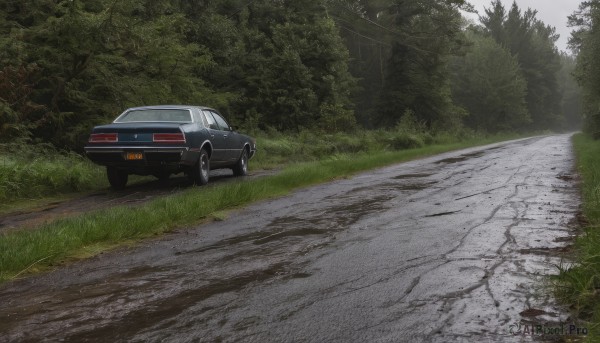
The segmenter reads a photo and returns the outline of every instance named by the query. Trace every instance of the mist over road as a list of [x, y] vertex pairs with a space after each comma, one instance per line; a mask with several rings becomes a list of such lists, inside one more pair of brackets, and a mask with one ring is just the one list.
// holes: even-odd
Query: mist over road
[[46, 340], [72, 342], [90, 341], [323, 342], [419, 342], [480, 341], [518, 342], [532, 338], [510, 333], [510, 325], [527, 322], [543, 324], [567, 319], [544, 288], [544, 276], [556, 273], [561, 254], [574, 234], [573, 222], [580, 204], [574, 177], [570, 135], [555, 135], [519, 140], [443, 154], [364, 173], [351, 178], [312, 187], [275, 200], [261, 202], [233, 213], [225, 220], [187, 229], [62, 268], [54, 272], [0, 286], [0, 342]]

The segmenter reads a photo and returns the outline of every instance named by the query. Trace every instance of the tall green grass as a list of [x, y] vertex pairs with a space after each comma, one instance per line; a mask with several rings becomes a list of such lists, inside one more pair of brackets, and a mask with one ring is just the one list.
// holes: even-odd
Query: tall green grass
[[581, 188], [583, 204], [583, 213], [587, 222], [583, 228], [584, 232], [577, 240], [575, 246], [576, 253], [574, 266], [562, 267], [555, 284], [557, 295], [571, 306], [577, 317], [589, 323], [590, 335], [585, 339], [589, 342], [600, 342], [600, 141], [594, 140], [589, 135], [577, 134], [573, 139], [577, 160], [577, 168], [581, 176]]
[[485, 140], [474, 140], [458, 143], [442, 145], [434, 145], [421, 148], [390, 152], [368, 153], [339, 155], [322, 161], [300, 163], [286, 167], [282, 172], [274, 176], [257, 179], [203, 187], [201, 191], [193, 188], [178, 194], [157, 199], [137, 207], [117, 207], [60, 220], [44, 225], [38, 229], [14, 232], [0, 236], [0, 281], [10, 280], [20, 275], [45, 269], [69, 258], [92, 255], [108, 246], [142, 238], [169, 231], [175, 228], [194, 224], [220, 211], [247, 204], [259, 200], [284, 195], [298, 188], [351, 175], [358, 172], [420, 157], [480, 144], [484, 144], [500, 140], [505, 137], [496, 137]]
[[44, 145], [32, 146], [28, 148], [9, 146], [0, 146], [0, 203], [4, 204], [17, 199], [37, 198], [45, 196], [93, 189], [104, 187], [108, 184], [105, 180], [104, 170], [94, 165], [88, 160], [78, 154], [59, 152], [52, 148]]
[[[422, 129], [399, 126], [392, 130], [363, 130], [352, 133], [327, 133], [312, 131], [306, 131], [295, 134], [283, 134], [276, 132], [257, 132], [253, 133], [257, 139], [258, 154], [250, 163], [251, 168], [266, 169], [272, 168], [291, 163], [321, 160], [339, 154], [350, 154], [411, 149], [437, 144], [448, 144], [471, 140], [483, 140], [491, 136], [469, 130], [462, 130], [452, 133], [438, 133], [434, 135]], [[516, 134], [508, 134], [504, 136], [516, 137]]]

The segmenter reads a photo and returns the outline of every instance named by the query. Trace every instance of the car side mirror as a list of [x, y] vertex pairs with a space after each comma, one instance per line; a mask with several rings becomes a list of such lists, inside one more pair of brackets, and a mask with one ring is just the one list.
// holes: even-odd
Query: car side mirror
[[237, 131], [237, 127], [235, 126], [230, 126], [230, 131]]

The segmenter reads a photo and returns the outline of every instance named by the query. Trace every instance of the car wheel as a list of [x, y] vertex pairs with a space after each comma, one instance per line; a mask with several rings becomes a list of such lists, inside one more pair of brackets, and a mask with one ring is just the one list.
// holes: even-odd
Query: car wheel
[[234, 167], [232, 169], [235, 176], [245, 176], [247, 175], [248, 165], [248, 154], [246, 149], [244, 148], [241, 156]]
[[207, 152], [205, 149], [201, 149], [200, 156], [198, 162], [193, 168], [190, 174], [192, 181], [199, 185], [203, 185], [207, 184], [209, 179], [210, 163], [209, 157]]
[[108, 180], [112, 188], [115, 189], [119, 190], [124, 189], [126, 185], [128, 180], [128, 176], [127, 172], [113, 167], [107, 167], [107, 174]]

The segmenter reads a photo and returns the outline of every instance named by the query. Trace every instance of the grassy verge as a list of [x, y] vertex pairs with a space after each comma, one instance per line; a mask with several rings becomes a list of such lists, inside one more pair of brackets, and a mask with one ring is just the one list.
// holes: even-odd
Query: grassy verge
[[[339, 154], [352, 154], [388, 151], [393, 151], [420, 148], [431, 145], [438, 145], [451, 144], [466, 141], [482, 141], [489, 138], [493, 139], [500, 136], [491, 136], [471, 131], [465, 130], [451, 134], [445, 133], [440, 133], [433, 135], [422, 129], [410, 127], [399, 127], [393, 130], [362, 130], [351, 134], [347, 133], [336, 133], [328, 134], [310, 131], [306, 131], [296, 134], [283, 134], [276, 132], [255, 132], [259, 152], [252, 161], [251, 167], [259, 169], [268, 169], [292, 163], [321, 160]], [[518, 137], [514, 135], [505, 135], [502, 137]]]
[[82, 156], [74, 153], [61, 153], [51, 148], [43, 146], [36, 146], [28, 150], [20, 149], [12, 149], [8, 147], [0, 147], [0, 203], [3, 207], [22, 199], [33, 199], [48, 196], [78, 192], [106, 187], [108, 183], [105, 179], [103, 170], [95, 166]]
[[197, 223], [220, 211], [244, 205], [255, 201], [284, 195], [298, 188], [347, 176], [363, 171], [388, 165], [399, 162], [476, 145], [480, 145], [503, 140], [507, 138], [497, 136], [483, 140], [471, 140], [459, 143], [429, 146], [421, 148], [392, 152], [366, 153], [354, 155], [340, 155], [321, 161], [301, 163], [289, 166], [277, 175], [253, 180], [205, 187], [200, 191], [193, 188], [176, 195], [157, 199], [138, 207], [117, 207], [59, 220], [45, 225], [34, 231], [23, 231], [0, 235], [0, 282], [12, 279], [24, 274], [40, 271], [70, 259], [91, 256], [102, 250], [124, 242], [129, 242], [169, 231], [175, 228]]
[[570, 305], [577, 317], [587, 322], [587, 326], [591, 333], [585, 340], [591, 342], [600, 342], [600, 141], [596, 141], [584, 134], [576, 134], [573, 139], [577, 162], [577, 168], [582, 178], [581, 187], [583, 206], [582, 210], [587, 222], [583, 228], [584, 232], [577, 240], [575, 246], [576, 250], [575, 265], [568, 268], [562, 268], [557, 278], [556, 288], [557, 296]]

